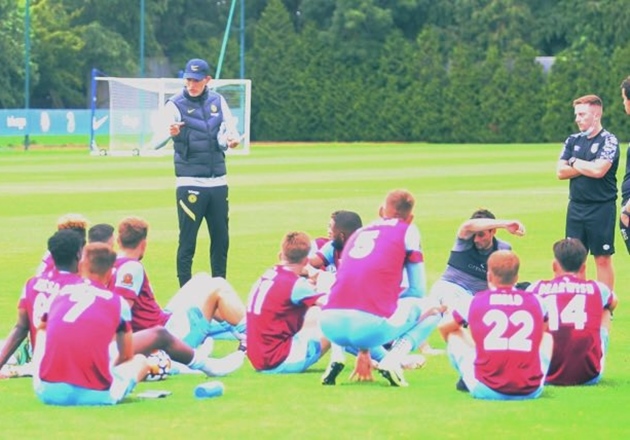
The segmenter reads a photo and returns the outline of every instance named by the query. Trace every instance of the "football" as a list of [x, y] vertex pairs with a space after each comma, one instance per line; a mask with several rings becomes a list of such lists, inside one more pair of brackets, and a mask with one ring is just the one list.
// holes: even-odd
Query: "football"
[[156, 350], [150, 354], [147, 358], [148, 363], [149, 367], [149, 371], [145, 379], [147, 381], [156, 381], [165, 380], [168, 376], [170, 372], [171, 368], [171, 360], [167, 353], [162, 350]]

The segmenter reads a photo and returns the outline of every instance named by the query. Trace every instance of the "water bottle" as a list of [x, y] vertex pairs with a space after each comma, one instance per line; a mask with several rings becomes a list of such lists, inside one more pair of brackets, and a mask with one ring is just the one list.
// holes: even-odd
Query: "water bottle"
[[209, 381], [201, 384], [195, 387], [194, 392], [195, 397], [199, 399], [217, 397], [222, 396], [224, 392], [224, 386], [222, 382], [218, 381]]

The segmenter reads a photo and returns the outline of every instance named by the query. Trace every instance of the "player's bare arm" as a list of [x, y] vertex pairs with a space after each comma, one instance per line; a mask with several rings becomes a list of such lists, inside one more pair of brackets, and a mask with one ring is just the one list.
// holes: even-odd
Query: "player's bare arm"
[[582, 175], [593, 178], [600, 178], [604, 177], [612, 165], [612, 162], [606, 159], [597, 159], [593, 161], [587, 161], [579, 159], [575, 159], [573, 163], [573, 169]]
[[472, 238], [475, 233], [498, 228], [505, 229], [509, 232], [515, 235], [521, 236], [525, 234], [525, 227], [520, 221], [516, 220], [490, 219], [491, 218], [478, 218], [474, 219], [470, 219], [464, 222], [460, 227], [457, 234], [458, 238], [466, 240]]
[[570, 162], [562, 159], [558, 161], [557, 165], [556, 174], [559, 180], [564, 180], [573, 178], [581, 175], [580, 172], [575, 169], [571, 166], [576, 158], [571, 158]]

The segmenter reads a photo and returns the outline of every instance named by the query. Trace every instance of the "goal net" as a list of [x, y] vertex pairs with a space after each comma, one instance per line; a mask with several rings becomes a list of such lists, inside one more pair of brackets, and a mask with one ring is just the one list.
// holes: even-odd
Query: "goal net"
[[[93, 91], [94, 111], [91, 136], [92, 142], [91, 148], [92, 154], [109, 155], [151, 155], [172, 154], [173, 144], [169, 136], [168, 123], [163, 120], [163, 108], [168, 98], [181, 91], [184, 86], [184, 80], [179, 78], [140, 78], [96, 77], [96, 86]], [[237, 121], [237, 128], [242, 137], [241, 144], [236, 148], [227, 151], [231, 154], [248, 154], [250, 145], [250, 125], [251, 81], [238, 79], [212, 79], [208, 87], [224, 96], [233, 115]]]

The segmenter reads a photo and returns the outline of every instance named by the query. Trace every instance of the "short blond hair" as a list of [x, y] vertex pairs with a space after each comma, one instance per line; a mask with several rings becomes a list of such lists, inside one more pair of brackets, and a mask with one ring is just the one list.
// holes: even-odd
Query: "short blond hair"
[[288, 263], [301, 263], [308, 255], [311, 248], [311, 240], [308, 234], [304, 232], [294, 231], [295, 232], [290, 232], [285, 235], [281, 243], [281, 249], [283, 257]]
[[394, 218], [405, 219], [409, 217], [413, 211], [415, 204], [415, 197], [408, 191], [403, 189], [391, 190], [388, 194], [387, 194], [384, 207], [388, 217]]
[[578, 98], [573, 101], [573, 106], [575, 107], [576, 105], [585, 104], [596, 106], [603, 108], [603, 102], [601, 98], [596, 95], [591, 94], [589, 95], [585, 95]]
[[514, 285], [518, 279], [518, 274], [520, 266], [520, 261], [517, 255], [513, 251], [507, 250], [497, 250], [490, 255], [487, 264], [488, 270], [496, 279], [501, 285]]

